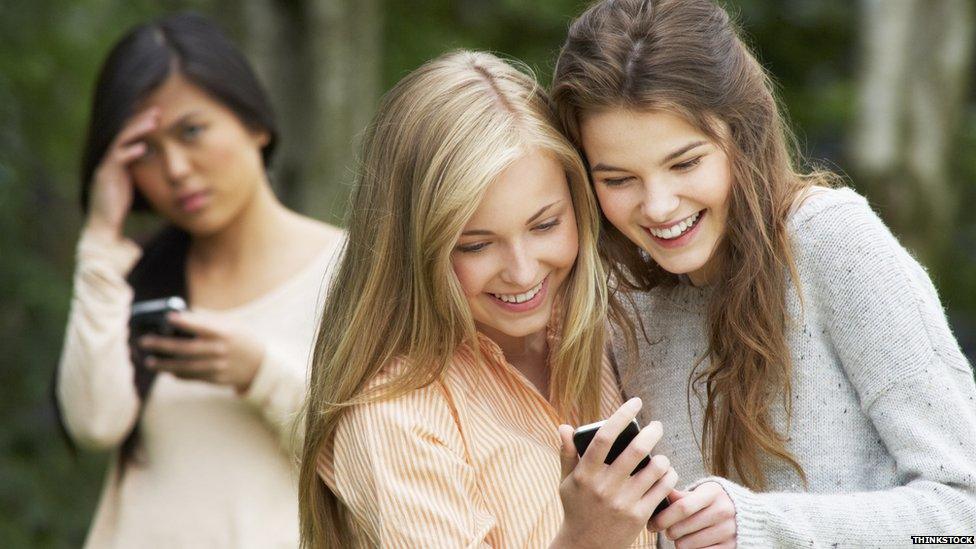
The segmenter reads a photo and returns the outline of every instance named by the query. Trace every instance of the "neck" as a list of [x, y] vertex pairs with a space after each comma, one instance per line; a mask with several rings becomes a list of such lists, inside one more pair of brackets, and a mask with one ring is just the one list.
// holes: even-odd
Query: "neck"
[[278, 201], [272, 192], [269, 185], [266, 181], [259, 189], [251, 200], [226, 226], [211, 234], [193, 236], [189, 252], [192, 259], [200, 265], [240, 265], [247, 262], [250, 257], [262, 254], [268, 249], [278, 245], [280, 235], [286, 224], [289, 213]]
[[484, 326], [478, 326], [479, 330], [492, 339], [501, 349], [507, 362], [524, 376], [546, 400], [550, 399], [549, 381], [550, 373], [548, 362], [548, 343], [545, 329], [527, 336], [513, 337]]
[[698, 287], [708, 286], [717, 282], [720, 272], [720, 268], [722, 264], [721, 253], [721, 249], [717, 249], [702, 267], [694, 271], [687, 273], [688, 279], [693, 286]]
[[524, 336], [511, 336], [486, 326], [479, 325], [478, 329], [493, 340], [501, 349], [507, 361], [517, 367], [520, 363], [544, 361], [548, 358], [548, 344], [545, 329], [535, 333]]

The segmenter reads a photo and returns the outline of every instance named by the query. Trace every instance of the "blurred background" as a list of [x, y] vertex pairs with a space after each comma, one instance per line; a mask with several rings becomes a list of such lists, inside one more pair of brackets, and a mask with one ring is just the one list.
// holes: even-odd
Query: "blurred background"
[[[425, 60], [456, 47], [484, 49], [523, 59], [547, 84], [569, 20], [589, 2], [574, 0], [240, 0], [0, 0], [0, 350], [0, 547], [76, 547], [82, 543], [102, 481], [107, 455], [87, 455], [73, 459], [57, 434], [49, 397], [49, 382], [58, 359], [69, 303], [74, 248], [81, 223], [78, 194], [79, 153], [96, 72], [110, 45], [131, 25], [165, 13], [189, 8], [215, 17], [243, 47], [271, 92], [284, 136], [271, 176], [281, 199], [292, 208], [340, 224], [355, 168], [356, 143], [382, 92]], [[724, 0], [743, 25], [746, 38], [774, 78], [804, 153], [815, 163], [846, 174], [850, 185], [866, 195], [894, 231], [927, 267], [941, 295], [954, 330], [971, 362], [976, 356], [976, 211], [976, 94], [974, 90], [974, 5], [967, 0]]]

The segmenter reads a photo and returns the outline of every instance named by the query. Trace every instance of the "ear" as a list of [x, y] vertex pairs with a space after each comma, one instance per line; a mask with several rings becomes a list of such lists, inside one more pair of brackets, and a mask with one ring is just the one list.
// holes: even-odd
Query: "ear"
[[265, 130], [251, 130], [251, 135], [254, 140], [255, 144], [257, 144], [259, 148], [263, 148], [269, 144], [271, 137], [269, 132]]

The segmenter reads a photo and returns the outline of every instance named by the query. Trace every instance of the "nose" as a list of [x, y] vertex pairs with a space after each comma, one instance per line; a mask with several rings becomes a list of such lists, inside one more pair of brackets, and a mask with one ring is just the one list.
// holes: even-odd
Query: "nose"
[[502, 271], [500, 278], [507, 284], [522, 289], [527, 289], [537, 282], [538, 261], [531, 249], [522, 242], [518, 242], [513, 245], [507, 258], [507, 264]]
[[663, 223], [671, 220], [674, 213], [678, 208], [680, 203], [680, 199], [668, 183], [659, 181], [656, 182], [646, 181], [644, 185], [644, 196], [642, 197], [641, 212], [651, 221], [657, 223]]
[[191, 173], [191, 166], [188, 154], [176, 146], [168, 148], [165, 152], [165, 164], [166, 174], [170, 182], [175, 184], [183, 181]]

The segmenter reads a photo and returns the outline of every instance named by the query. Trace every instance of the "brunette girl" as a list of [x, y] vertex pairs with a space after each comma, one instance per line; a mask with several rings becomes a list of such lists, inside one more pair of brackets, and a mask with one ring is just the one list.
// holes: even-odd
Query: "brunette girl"
[[[85, 225], [79, 241], [71, 311], [59, 370], [57, 395], [67, 432], [83, 448], [115, 452], [86, 545], [90, 547], [283, 547], [299, 545], [292, 420], [302, 401], [319, 291], [342, 235], [341, 231], [287, 210], [274, 198], [266, 171], [276, 140], [275, 123], [267, 97], [242, 54], [211, 22], [197, 15], [175, 15], [134, 28], [115, 45], [102, 69], [96, 86], [81, 178]], [[151, 335], [130, 343], [127, 323], [133, 301], [181, 295], [193, 311], [171, 316], [170, 324], [193, 335], [193, 340]], [[148, 209], [165, 220], [167, 227], [142, 247], [123, 235], [123, 225], [131, 209]]]
[[[708, 0], [605, 0], [589, 8], [572, 25], [557, 62], [552, 93], [566, 131], [584, 154], [604, 218], [600, 249], [609, 266], [618, 299], [632, 300], [635, 313], [621, 324], [615, 348], [625, 394], [641, 396], [648, 404], [643, 417], [663, 421], [667, 434], [657, 447], [691, 483], [672, 506], [650, 522], [681, 547], [908, 546], [912, 535], [976, 532], [976, 392], [972, 371], [950, 331], [938, 297], [926, 273], [892, 235], [861, 196], [848, 189], [836, 189], [831, 173], [798, 171], [767, 75], [740, 39], [725, 10]], [[638, 353], [632, 353], [635, 325]]]

